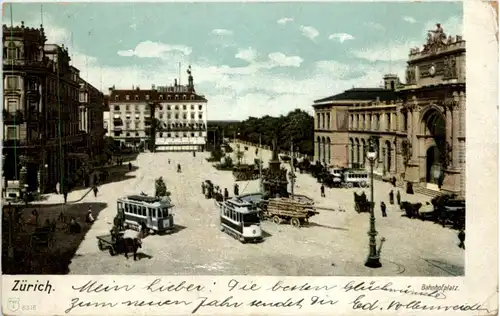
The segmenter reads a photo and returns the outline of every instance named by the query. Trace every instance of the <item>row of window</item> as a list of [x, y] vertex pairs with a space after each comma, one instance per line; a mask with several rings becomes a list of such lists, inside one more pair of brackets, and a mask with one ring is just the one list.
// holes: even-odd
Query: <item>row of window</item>
[[[60, 83], [59, 90], [58, 92], [57, 87], [57, 80], [49, 80], [48, 82], [47, 89], [50, 94], [59, 94], [60, 96], [64, 96], [70, 98], [74, 100], [79, 100], [80, 94], [78, 89], [63, 83]], [[16, 90], [21, 89], [22, 85], [20, 81], [22, 77], [18, 76], [14, 76], [8, 75], [10, 76], [6, 76], [5, 85], [6, 89], [11, 90]], [[28, 80], [28, 89], [37, 90], [39, 85], [33, 80]]]
[[[201, 120], [203, 119], [203, 113], [198, 113], [198, 119]], [[195, 118], [195, 113], [191, 113], [190, 117], [193, 121]], [[164, 117], [163, 113], [159, 113], [159, 119], [163, 119]], [[172, 117], [170, 113], [167, 113], [166, 117], [167, 119], [171, 119], [171, 117]], [[179, 114], [175, 114], [174, 117], [175, 119], [179, 119]], [[185, 112], [183, 115], [183, 119], [187, 119], [187, 115]]]
[[[166, 137], [170, 138], [173, 137], [177, 138], [181, 137], [188, 137], [188, 133], [186, 132], [185, 131], [182, 135], [179, 133], [165, 133]], [[197, 132], [199, 133], [192, 132], [190, 133], [191, 137], [201, 137], [203, 136], [203, 132]], [[122, 135], [122, 131], [114, 131], [114, 135], [115, 137], [119, 137]], [[126, 137], [132, 137], [132, 133], [128, 132], [125, 133]], [[134, 135], [136, 137], [140, 137], [140, 133], [139, 132], [135, 132]], [[159, 137], [163, 139], [164, 135], [163, 133], [158, 133]]]
[[330, 129], [330, 121], [331, 121], [330, 117], [330, 113], [317, 113], [317, 119], [316, 125], [318, 129]]
[[[119, 111], [121, 110], [121, 106], [119, 105], [115, 105], [114, 108], [115, 111]], [[136, 111], [140, 111], [140, 105], [138, 104], [134, 106], [134, 110]], [[125, 111], [129, 111], [131, 110], [131, 106], [129, 105], [124, 105], [125, 107]], [[160, 111], [162, 111], [164, 106], [160, 105], [156, 108]], [[198, 110], [201, 111], [203, 110], [203, 105], [199, 104], [201, 105], [198, 105]], [[167, 105], [166, 108], [167, 110], [171, 110], [172, 108], [172, 106], [171, 105]], [[193, 105], [190, 106], [191, 110], [195, 110], [195, 105], [191, 104]], [[175, 105], [174, 108], [175, 110], [179, 110], [179, 105]], [[182, 108], [183, 110], [187, 110], [187, 105], [183, 105]]]
[[[381, 130], [383, 129], [387, 131], [392, 130], [397, 130], [399, 126], [393, 126], [393, 117], [394, 113], [390, 113], [380, 114], [351, 114], [349, 118], [349, 128], [352, 129]], [[407, 122], [407, 115], [403, 113], [402, 130], [404, 131], [406, 130]]]
[[[127, 95], [129, 94], [125, 95], [125, 100], [130, 101], [131, 99], [131, 95]], [[136, 101], [140, 100], [140, 96], [138, 95], [134, 95], [133, 100], [137, 100]], [[159, 95], [159, 100], [164, 100], [165, 98], [166, 97], [162, 94]], [[120, 100], [120, 96], [119, 95], [115, 95], [115, 101], [119, 101]], [[182, 95], [182, 100], [188, 100], [188, 96], [186, 95]], [[166, 98], [166, 100], [172, 100], [172, 96], [171, 95], [167, 95]], [[175, 95], [174, 98], [174, 100], [180, 100], [180, 96], [179, 95]], [[146, 95], [145, 96], [145, 100], [150, 100], [150, 95], [148, 94]], [[190, 98], [190, 100], [195, 100], [195, 95], [191, 95]]]
[[[124, 212], [127, 214], [130, 214], [142, 216], [148, 216], [148, 209], [149, 211], [149, 217], [156, 218], [163, 218], [168, 217], [168, 208], [149, 208], [132, 204], [125, 204]], [[117, 203], [119, 204], [118, 206], [119, 210], [122, 210], [121, 203]]]

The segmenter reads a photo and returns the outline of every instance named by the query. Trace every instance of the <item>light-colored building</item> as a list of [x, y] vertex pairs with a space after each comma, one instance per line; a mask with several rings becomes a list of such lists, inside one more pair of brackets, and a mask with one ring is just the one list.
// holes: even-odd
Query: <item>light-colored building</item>
[[172, 86], [157, 87], [153, 85], [150, 90], [142, 90], [138, 87], [131, 90], [118, 90], [114, 88], [110, 88], [109, 102], [111, 121], [109, 132], [112, 137], [127, 144], [135, 144], [144, 143], [145, 147], [148, 147], [152, 123], [152, 112], [157, 123], [156, 129], [155, 146], [158, 151], [185, 151], [202, 150], [206, 147], [207, 127], [207, 101], [204, 96], [197, 94], [194, 88], [193, 76], [188, 68], [188, 85], [178, 85], [177, 78]]
[[370, 137], [376, 139], [378, 155], [378, 160], [375, 165], [376, 172], [387, 178], [394, 177], [413, 183], [416, 187], [465, 195], [465, 42], [461, 36], [446, 36], [440, 24], [431, 32], [423, 48], [411, 48], [407, 62], [406, 83], [401, 85], [395, 75], [384, 76], [385, 88], [361, 88], [348, 90], [341, 94], [315, 101], [315, 159], [330, 165], [336, 165], [348, 167], [366, 167], [366, 151]]
[[84, 131], [87, 135], [87, 149], [91, 159], [97, 156], [102, 151], [104, 144], [104, 137], [105, 133], [103, 112], [105, 107], [104, 102], [104, 96], [102, 92], [81, 78], [79, 80], [80, 87], [79, 94], [80, 107], [79, 108], [79, 130]]

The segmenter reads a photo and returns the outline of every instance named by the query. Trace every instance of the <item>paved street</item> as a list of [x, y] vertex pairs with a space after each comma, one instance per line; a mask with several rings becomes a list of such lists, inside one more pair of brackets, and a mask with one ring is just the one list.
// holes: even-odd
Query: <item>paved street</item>
[[[80, 246], [69, 268], [71, 274], [135, 274], [254, 275], [358, 275], [375, 276], [392, 275], [415, 276], [449, 276], [464, 274], [464, 251], [457, 246], [458, 240], [455, 231], [433, 223], [402, 217], [403, 212], [388, 203], [389, 184], [376, 181], [375, 186], [376, 214], [379, 237], [386, 237], [381, 253], [383, 267], [379, 269], [370, 269], [363, 266], [368, 252], [368, 238], [369, 214], [359, 214], [354, 211], [353, 192], [361, 193], [361, 189], [327, 189], [325, 198], [320, 198], [319, 185], [311, 175], [298, 174], [295, 192], [313, 197], [318, 205], [336, 209], [343, 208], [346, 212], [322, 211], [311, 219], [310, 226], [297, 229], [287, 224], [278, 226], [270, 222], [263, 222], [263, 230], [270, 235], [261, 244], [242, 244], [219, 230], [218, 212], [213, 201], [205, 199], [201, 192], [201, 182], [209, 178], [217, 185], [228, 188], [231, 194], [234, 181], [231, 172], [219, 172], [204, 159], [210, 154], [205, 153], [192, 157], [191, 153], [145, 153], [139, 155], [133, 164], [139, 168], [131, 173], [132, 178], [119, 182], [102, 185], [97, 199], [90, 193], [81, 202], [99, 201], [108, 203], [108, 207], [102, 211]], [[174, 234], [161, 236], [148, 236], [144, 241], [141, 251], [150, 257], [135, 262], [122, 256], [111, 257], [108, 252], [100, 252], [97, 246], [96, 236], [107, 234], [111, 228], [116, 211], [116, 198], [129, 194], [154, 193], [154, 179], [163, 175], [175, 205], [174, 211], [176, 224], [180, 226]], [[240, 193], [255, 192], [258, 188], [258, 180], [240, 183]], [[407, 196], [402, 192], [402, 200], [425, 202], [430, 198], [417, 195]], [[382, 219], [379, 205], [382, 198], [388, 206], [388, 217]], [[250, 147], [243, 159], [253, 163], [255, 149]], [[178, 162], [182, 165], [182, 175], [174, 171]], [[265, 152], [262, 156], [267, 163], [271, 152]]]

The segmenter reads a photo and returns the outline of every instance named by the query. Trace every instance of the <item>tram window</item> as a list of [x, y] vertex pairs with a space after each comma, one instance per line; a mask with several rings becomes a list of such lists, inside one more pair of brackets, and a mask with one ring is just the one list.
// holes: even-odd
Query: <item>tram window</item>
[[128, 213], [129, 213], [129, 205], [127, 204], [125, 204], [125, 212]]
[[152, 217], [156, 218], [156, 209], [152, 209], [153, 212], [151, 213], [153, 214]]
[[168, 208], [164, 208], [163, 211], [163, 217], [168, 217]]

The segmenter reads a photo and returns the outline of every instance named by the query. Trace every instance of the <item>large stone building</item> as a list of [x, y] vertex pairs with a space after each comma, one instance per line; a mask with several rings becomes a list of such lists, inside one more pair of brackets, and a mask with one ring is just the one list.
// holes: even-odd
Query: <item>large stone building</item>
[[165, 151], [185, 151], [202, 150], [206, 147], [207, 127], [207, 101], [205, 97], [196, 93], [191, 69], [188, 69], [188, 85], [179, 85], [176, 79], [173, 85], [164, 87], [153, 87], [148, 90], [142, 90], [138, 87], [131, 90], [118, 90], [113, 87], [109, 91], [109, 98], [111, 122], [110, 131], [112, 137], [126, 144], [135, 145], [142, 143], [147, 147], [150, 136], [152, 119], [151, 114], [151, 107], [154, 106], [154, 117], [157, 123], [155, 143], [156, 150]]
[[85, 155], [78, 152], [78, 148], [86, 148], [86, 135], [79, 130], [79, 71], [70, 65], [70, 58], [66, 47], [47, 43], [43, 27], [37, 29], [25, 27], [23, 22], [21, 26], [13, 27], [3, 26], [3, 74], [4, 80], [3, 141], [3, 173], [4, 181], [17, 180], [29, 191], [54, 191], [57, 182], [61, 182], [72, 174], [84, 163]]
[[463, 196], [465, 191], [465, 42], [461, 36], [446, 36], [440, 24], [435, 30], [429, 31], [428, 39], [423, 48], [411, 48], [407, 62], [406, 83], [402, 85], [396, 75], [385, 75], [385, 88], [360, 88], [348, 90], [343, 93], [316, 101], [313, 106], [315, 110], [315, 159], [330, 165], [358, 168], [366, 166], [366, 151], [368, 147], [368, 139], [373, 138], [377, 142], [378, 160], [375, 166], [376, 172], [387, 178], [393, 177], [414, 183], [414, 185], [437, 191], [453, 192]]
[[80, 86], [79, 93], [79, 99], [80, 103], [79, 112], [79, 130], [85, 132], [87, 136], [87, 145], [88, 153], [91, 159], [100, 154], [104, 146], [104, 139], [105, 133], [104, 118], [105, 102], [103, 93], [86, 81], [80, 78], [79, 81]]

